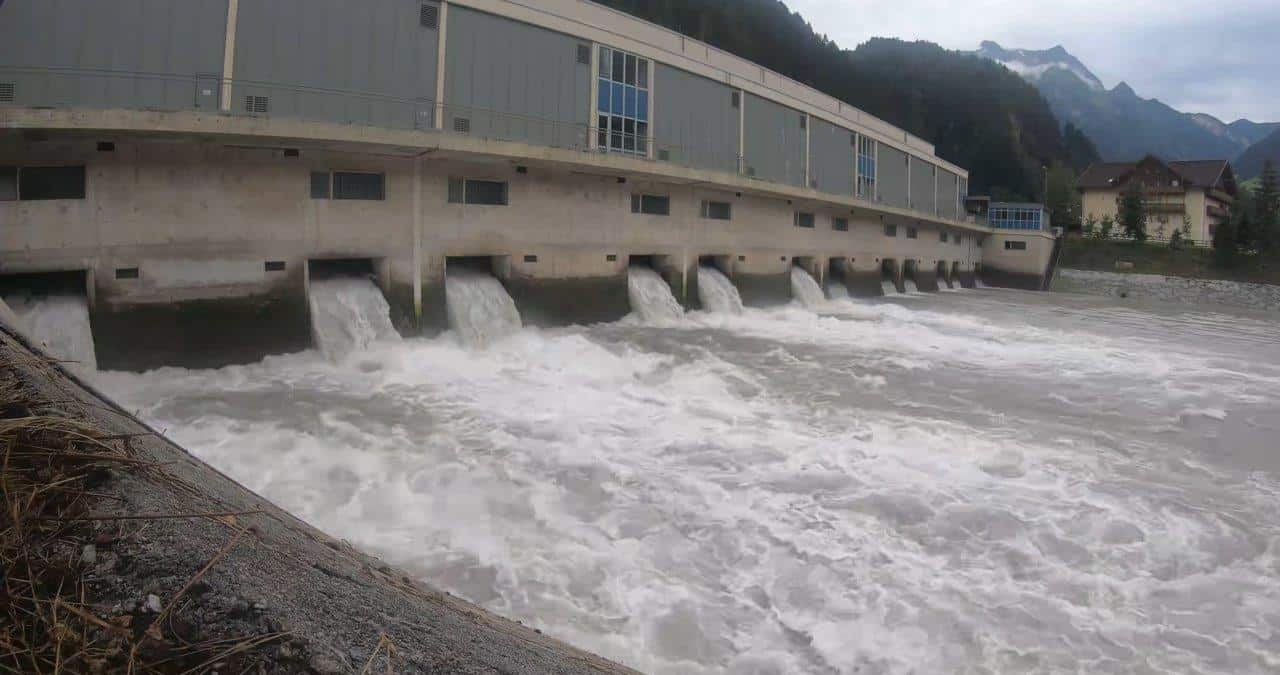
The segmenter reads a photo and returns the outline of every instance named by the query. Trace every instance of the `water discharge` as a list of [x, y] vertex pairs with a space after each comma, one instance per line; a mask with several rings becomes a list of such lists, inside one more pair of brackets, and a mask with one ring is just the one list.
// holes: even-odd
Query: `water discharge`
[[1280, 537], [1280, 320], [1275, 316], [1124, 303], [1111, 299], [990, 290], [894, 302], [844, 303], [846, 316], [821, 315], [793, 306], [731, 314], [699, 312], [660, 328], [635, 322], [551, 330], [525, 330], [480, 351], [443, 338], [377, 346], [361, 362], [330, 362], [311, 352], [215, 371], [98, 374], [100, 386], [215, 466], [306, 519], [427, 581], [585, 648], [653, 673], [1193, 672], [1274, 673], [1280, 660]]
[[522, 327], [522, 320], [514, 301], [498, 279], [488, 273], [465, 269], [449, 270], [446, 279], [446, 296], [448, 320], [451, 327], [465, 344], [474, 347], [486, 347], [501, 339], [519, 332]]
[[6, 302], [18, 318], [20, 326], [29, 338], [41, 344], [50, 355], [65, 362], [70, 368], [82, 374], [95, 371], [97, 367], [87, 299], [81, 295], [56, 295], [42, 296], [12, 295], [5, 298]]
[[827, 300], [821, 288], [808, 271], [797, 265], [793, 265], [790, 274], [791, 286], [793, 297], [806, 307], [810, 309], [818, 308], [827, 304]]
[[740, 294], [730, 279], [723, 274], [718, 268], [702, 264], [698, 269], [698, 293], [703, 309], [713, 313], [738, 315], [743, 313], [744, 307]]
[[832, 279], [828, 281], [826, 286], [827, 296], [833, 300], [846, 299], [851, 297], [844, 282], [838, 280]]
[[886, 279], [882, 281], [882, 291], [885, 296], [898, 295], [898, 290], [895, 284], [892, 280]]
[[377, 342], [398, 342], [400, 337], [390, 320], [390, 308], [381, 291], [370, 279], [361, 277], [338, 277], [327, 279], [313, 279], [309, 285], [309, 298], [313, 336], [317, 347], [329, 359], [340, 360], [355, 352], [363, 352]]
[[912, 295], [919, 293], [918, 287], [916, 283], [913, 279], [908, 278], [903, 280], [904, 290], [904, 294]]
[[632, 265], [628, 271], [628, 287], [631, 310], [636, 313], [647, 323], [661, 323], [679, 320], [685, 314], [683, 309], [672, 293], [669, 284], [654, 270], [648, 266]]

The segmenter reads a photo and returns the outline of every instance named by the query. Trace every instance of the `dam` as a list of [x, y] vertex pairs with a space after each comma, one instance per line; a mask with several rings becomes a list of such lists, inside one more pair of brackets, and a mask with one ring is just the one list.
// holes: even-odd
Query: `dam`
[[[582, 672], [723, 673], [1137, 672], [1272, 673], [1280, 659], [1278, 632], [1280, 321], [1271, 313], [1040, 292], [1056, 246], [1051, 233], [994, 229], [965, 210], [969, 173], [939, 157], [931, 143], [767, 69], [584, 0], [193, 0], [181, 3], [6, 0], [0, 3], [0, 300], [0, 346], [30, 382], [64, 370], [26, 410], [98, 419], [111, 442], [138, 449], [139, 481], [100, 509], [114, 515], [201, 514], [209, 517], [92, 532], [69, 551], [97, 579], [124, 572], [148, 584], [86, 609], [178, 633], [193, 616], [303, 640], [264, 647], [288, 672]], [[168, 499], [136, 487], [156, 466], [176, 471]], [[242, 531], [245, 538], [199, 585], [186, 583]]]
[[[964, 211], [968, 172], [936, 156], [932, 145], [851, 106], [741, 59], [590, 2], [554, 0], [531, 7], [507, 0], [335, 2], [318, 11], [299, 0], [205, 0], [173, 6], [165, 15], [144, 12], [144, 2], [100, 3], [9, 0], [0, 11], [0, 286], [30, 295], [54, 285], [84, 299], [99, 367], [139, 370], [163, 366], [217, 367], [310, 348], [328, 335], [314, 330], [313, 280], [357, 273], [382, 292], [399, 335], [433, 335], [450, 327], [448, 280], [454, 267], [483, 268], [506, 289], [525, 325], [545, 327], [619, 320], [629, 312], [629, 270], [635, 263], [656, 270], [683, 308], [700, 308], [702, 269], [710, 260], [750, 308], [791, 302], [791, 270], [799, 263], [823, 289], [836, 282], [852, 297], [880, 295], [887, 265], [897, 290], [935, 291], [934, 269], [949, 269], [960, 285], [973, 286], [983, 265], [1003, 280], [1041, 288], [1053, 242], [1051, 234], [993, 230]], [[85, 29], [134, 19], [127, 42], [114, 32]]]

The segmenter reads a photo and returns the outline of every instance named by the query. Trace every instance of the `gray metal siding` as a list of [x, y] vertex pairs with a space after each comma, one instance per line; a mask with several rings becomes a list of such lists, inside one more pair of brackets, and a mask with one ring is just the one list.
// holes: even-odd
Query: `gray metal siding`
[[454, 129], [457, 118], [467, 119], [471, 135], [559, 147], [586, 147], [592, 78], [591, 67], [577, 62], [577, 46], [591, 42], [515, 21], [451, 5], [448, 12], [445, 79], [445, 130]]
[[954, 220], [958, 218], [958, 200], [957, 196], [958, 176], [946, 170], [938, 169], [937, 195], [938, 215], [944, 218]]
[[810, 118], [810, 177], [813, 187], [823, 192], [848, 196], [854, 195], [855, 148], [851, 131], [816, 118]]
[[198, 86], [213, 86], [221, 76], [227, 0], [10, 0], [0, 3], [0, 82], [15, 84], [15, 104], [27, 106], [70, 106], [136, 108], [171, 110], [195, 108]]
[[232, 112], [245, 112], [245, 96], [267, 96], [270, 115], [397, 128], [432, 128], [433, 122], [439, 31], [420, 25], [421, 0], [240, 0], [237, 25]]
[[654, 136], [657, 150], [667, 152], [672, 163], [699, 168], [736, 172], [738, 167], [740, 111], [732, 105], [733, 88], [662, 64], [655, 64], [654, 85]]
[[882, 202], [890, 206], [901, 208], [908, 208], [907, 182], [908, 170], [906, 153], [880, 143], [877, 170], [878, 189]]
[[744, 154], [748, 175], [764, 180], [804, 187], [806, 153], [805, 132], [801, 127], [801, 112], [747, 93], [744, 101], [745, 123]]
[[935, 206], [935, 186], [933, 170], [933, 165], [912, 156], [911, 163], [911, 208], [922, 213], [933, 214]]

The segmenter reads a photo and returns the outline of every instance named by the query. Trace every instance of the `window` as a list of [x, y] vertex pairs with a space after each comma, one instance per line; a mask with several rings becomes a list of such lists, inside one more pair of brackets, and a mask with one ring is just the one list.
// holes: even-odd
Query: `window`
[[794, 217], [794, 226], [802, 228], [807, 228], [811, 229], [815, 227], [815, 217], [813, 213], [801, 212], [795, 212]]
[[731, 204], [727, 202], [711, 201], [703, 201], [701, 207], [701, 217], [706, 219], [721, 220], [731, 220], [732, 209]]
[[836, 231], [849, 231], [849, 223], [847, 218], [839, 217], [832, 217], [832, 229]]
[[384, 174], [370, 173], [342, 172], [335, 171], [332, 175], [332, 198], [336, 200], [365, 200], [380, 201], [385, 199], [385, 178]]
[[8, 177], [5, 176], [6, 170], [0, 168], [0, 199], [4, 199], [7, 193], [16, 193], [16, 198], [25, 201], [68, 199], [84, 199], [86, 194], [86, 171], [84, 166], [72, 166], [70, 167], [23, 167], [16, 169], [8, 169]]
[[663, 216], [668, 216], [670, 213], [670, 198], [666, 196], [652, 195], [643, 195], [638, 194], [632, 195], [631, 208], [632, 213]]
[[956, 233], [953, 238], [954, 244], [958, 246], [962, 244], [963, 235], [961, 233]]
[[18, 185], [17, 181], [18, 171], [16, 167], [0, 167], [0, 201], [16, 201], [18, 198]]
[[885, 236], [890, 237], [897, 237], [897, 225], [884, 225], [884, 232]]
[[857, 161], [857, 197], [866, 200], [876, 200], [876, 166], [877, 144], [875, 140], [865, 136], [859, 135], [857, 141], [858, 146]]
[[1026, 207], [1008, 206], [997, 208], [993, 207], [990, 211], [989, 218], [991, 226], [995, 228], [1021, 230], [1042, 230], [1042, 209], [1038, 207]]
[[599, 56], [598, 91], [597, 146], [602, 150], [647, 156], [649, 145], [649, 78], [650, 62], [646, 59], [611, 48], [601, 46]]
[[949, 235], [947, 231], [940, 231], [940, 240], [943, 244], [948, 242]]
[[968, 196], [968, 178], [959, 178], [958, 187], [958, 196], [957, 213], [964, 217], [965, 211], [965, 202]]
[[313, 171], [311, 175], [310, 183], [311, 199], [330, 199], [330, 173], [326, 171]]
[[1017, 250], [1019, 251], [1026, 250], [1028, 244], [1024, 241], [1005, 241], [1004, 246], [1005, 250]]
[[449, 182], [448, 199], [450, 203], [481, 205], [508, 205], [508, 183], [499, 181], [477, 180], [458, 178], [451, 178]]
[[906, 238], [911, 239], [918, 239], [918, 229], [915, 227], [907, 227]]

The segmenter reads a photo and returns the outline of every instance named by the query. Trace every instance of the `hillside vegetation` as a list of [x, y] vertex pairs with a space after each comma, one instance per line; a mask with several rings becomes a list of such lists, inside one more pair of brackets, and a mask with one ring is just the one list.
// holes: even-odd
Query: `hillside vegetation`
[[852, 50], [843, 49], [777, 0], [600, 0], [603, 4], [667, 27], [764, 66], [856, 106], [935, 144], [939, 156], [971, 171], [970, 192], [1010, 199], [1037, 199], [1043, 190], [1043, 166], [1069, 166], [1079, 172], [1098, 155], [1086, 136], [1075, 131], [1065, 138], [1048, 105], [1034, 86], [992, 61], [970, 54], [944, 49], [932, 43], [876, 38]]

